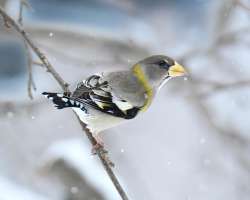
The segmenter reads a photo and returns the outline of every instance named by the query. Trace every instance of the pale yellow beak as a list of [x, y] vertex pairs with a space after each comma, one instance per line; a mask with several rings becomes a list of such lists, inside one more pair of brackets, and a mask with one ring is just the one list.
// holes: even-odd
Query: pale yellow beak
[[176, 77], [183, 76], [187, 75], [187, 73], [183, 66], [182, 66], [176, 62], [175, 63], [175, 64], [169, 68], [168, 72], [170, 77]]

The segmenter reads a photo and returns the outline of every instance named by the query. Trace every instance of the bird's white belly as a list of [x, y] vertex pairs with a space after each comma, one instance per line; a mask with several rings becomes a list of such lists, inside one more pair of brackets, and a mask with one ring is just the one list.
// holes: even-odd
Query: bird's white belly
[[86, 124], [88, 129], [94, 134], [97, 134], [102, 131], [106, 129], [112, 128], [112, 127], [116, 126], [122, 122], [126, 121], [125, 119], [117, 117], [112, 116], [91, 108], [90, 109], [86, 109], [88, 110], [88, 114], [87, 114], [79, 108], [72, 108], [76, 114], [77, 114], [81, 121], [85, 123]]

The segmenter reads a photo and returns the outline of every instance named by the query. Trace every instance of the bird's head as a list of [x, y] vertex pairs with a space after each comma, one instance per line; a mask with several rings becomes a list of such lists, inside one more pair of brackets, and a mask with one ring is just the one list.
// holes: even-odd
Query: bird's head
[[140, 61], [134, 65], [132, 69], [135, 75], [142, 81], [146, 82], [154, 88], [155, 87], [160, 87], [171, 78], [183, 76], [187, 75], [187, 73], [183, 66], [182, 66], [176, 62], [176, 61], [171, 58], [167, 56], [161, 55], [153, 55], [155, 56], [148, 57]]

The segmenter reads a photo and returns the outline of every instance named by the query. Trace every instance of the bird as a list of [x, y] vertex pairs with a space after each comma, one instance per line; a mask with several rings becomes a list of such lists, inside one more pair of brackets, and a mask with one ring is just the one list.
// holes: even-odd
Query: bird
[[162, 55], [154, 55], [139, 61], [125, 70], [106, 72], [92, 75], [86, 79], [77, 84], [77, 87], [71, 95], [66, 95], [62, 93], [43, 92], [42, 94], [52, 101], [57, 109], [72, 108], [79, 118], [88, 128], [96, 139], [99, 145], [103, 146], [103, 143], [98, 136], [101, 131], [117, 126], [122, 123], [133, 119], [148, 110], [159, 91], [166, 82], [173, 78], [187, 75], [187, 72], [184, 67], [168, 56]]

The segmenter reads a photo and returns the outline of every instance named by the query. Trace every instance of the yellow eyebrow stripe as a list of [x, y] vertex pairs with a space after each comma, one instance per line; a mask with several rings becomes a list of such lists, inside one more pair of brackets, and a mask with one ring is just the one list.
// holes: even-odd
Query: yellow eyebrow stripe
[[144, 73], [140, 65], [138, 64], [137, 64], [133, 66], [132, 71], [133, 69], [133, 74], [137, 77], [139, 81], [142, 85], [144, 88], [146, 92], [147, 97], [145, 102], [142, 108], [141, 107], [141, 111], [146, 111], [150, 105], [152, 101], [153, 95], [153, 90], [148, 81], [147, 78]]

